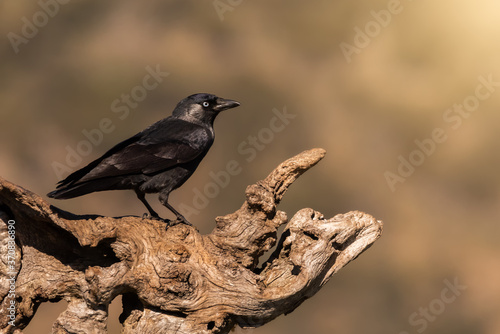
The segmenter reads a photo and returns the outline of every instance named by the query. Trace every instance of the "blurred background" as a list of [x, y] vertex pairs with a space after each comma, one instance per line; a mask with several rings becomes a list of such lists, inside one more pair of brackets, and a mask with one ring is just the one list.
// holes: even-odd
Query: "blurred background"
[[[297, 210], [309, 206], [329, 217], [352, 210], [362, 210], [384, 221], [384, 233], [374, 246], [334, 277], [319, 293], [293, 312], [259, 328], [235, 332], [257, 334], [280, 333], [458, 333], [500, 334], [500, 247], [499, 243], [500, 157], [500, 43], [499, 3], [492, 1], [307, 1], [117, 1], [0, 1], [0, 121], [0, 176], [46, 197], [58, 180], [103, 154], [109, 148], [169, 114], [179, 100], [192, 93], [206, 92], [241, 101], [241, 107], [222, 113], [215, 123], [216, 143], [191, 179], [170, 197], [173, 207], [181, 207], [203, 234], [212, 231], [215, 217], [236, 211], [244, 201], [244, 187], [265, 177], [277, 164], [306, 149], [321, 147], [327, 149], [327, 157], [292, 186], [280, 206], [291, 218]], [[66, 201], [49, 200], [52, 204], [78, 214], [91, 213], [114, 216], [141, 215], [146, 210], [132, 191], [98, 193]], [[65, 309], [65, 302], [43, 304], [24, 333], [48, 333], [57, 315]], [[242, 168], [222, 186], [209, 188], [215, 174], [225, 170], [232, 159]], [[120, 298], [113, 301], [108, 331], [119, 334]], [[152, 195], [150, 201], [163, 217], [171, 215]]]

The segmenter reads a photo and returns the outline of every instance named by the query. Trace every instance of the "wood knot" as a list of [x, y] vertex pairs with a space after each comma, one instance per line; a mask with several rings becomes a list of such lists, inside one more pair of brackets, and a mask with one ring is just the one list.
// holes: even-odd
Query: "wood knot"
[[268, 189], [262, 184], [259, 181], [257, 184], [251, 185], [247, 187], [246, 192], [246, 199], [249, 206], [254, 208], [259, 209], [267, 214], [274, 212], [276, 205], [275, 200], [274, 193]]

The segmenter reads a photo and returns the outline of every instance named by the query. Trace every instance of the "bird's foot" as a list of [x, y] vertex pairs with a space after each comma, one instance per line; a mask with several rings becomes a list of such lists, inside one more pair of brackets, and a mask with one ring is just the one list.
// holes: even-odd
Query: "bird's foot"
[[193, 224], [192, 224], [183, 217], [177, 217], [176, 222], [176, 224], [182, 223], [183, 224], [193, 227]]
[[183, 224], [188, 226], [195, 227], [188, 220], [183, 217], [177, 217], [175, 220], [165, 219], [162, 218], [157, 215], [152, 215], [148, 213], [144, 213], [142, 217], [142, 219], [149, 219], [161, 221], [165, 223], [166, 224], [166, 228], [164, 229], [168, 229], [168, 228], [179, 224]]
[[148, 213], [144, 213], [142, 216], [142, 219], [149, 219], [153, 220], [166, 221], [157, 215], [152, 215]]
[[179, 224], [183, 224], [188, 226], [195, 227], [183, 217], [177, 217], [177, 219], [173, 220], [167, 220], [169, 219], [164, 220], [166, 224], [166, 229], [168, 229], [168, 228]]

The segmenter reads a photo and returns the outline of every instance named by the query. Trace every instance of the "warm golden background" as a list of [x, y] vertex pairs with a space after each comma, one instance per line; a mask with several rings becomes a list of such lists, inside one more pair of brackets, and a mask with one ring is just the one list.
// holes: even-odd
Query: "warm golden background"
[[[67, 145], [74, 149], [85, 137], [81, 131], [95, 129], [103, 118], [109, 118], [115, 127], [77, 167], [81, 167], [102, 154], [110, 147], [169, 114], [179, 99], [195, 92], [209, 92], [240, 101], [241, 107], [223, 113], [216, 122], [217, 142], [192, 178], [171, 196], [173, 206], [192, 205], [195, 191], [211, 181], [209, 173], [223, 170], [229, 160], [238, 160], [243, 170], [198, 214], [189, 218], [206, 234], [213, 228], [215, 216], [233, 212], [243, 203], [245, 186], [262, 178], [281, 161], [306, 149], [323, 146], [328, 153], [325, 159], [293, 185], [280, 207], [291, 215], [300, 208], [312, 207], [329, 217], [355, 209], [369, 213], [386, 223], [383, 236], [375, 245], [332, 279], [318, 294], [290, 314], [246, 333], [258, 334], [279, 333], [357, 333], [500, 334], [500, 248], [499, 244], [500, 158], [500, 86], [489, 87], [494, 91], [461, 124], [445, 122], [448, 109], [473, 97], [481, 76], [500, 83], [500, 5], [495, 1], [401, 0], [398, 14], [386, 19], [385, 27], [376, 22], [373, 13], [392, 8], [393, 1], [261, 1], [221, 0], [214, 3], [229, 5], [224, 13], [218, 13], [212, 1], [67, 1], [33, 36], [17, 46], [17, 54], [9, 40], [10, 32], [21, 36], [25, 18], [32, 23], [34, 16], [44, 24], [41, 4], [48, 1], [0, 1], [0, 114], [0, 175], [45, 197], [58, 180], [51, 164], [65, 161]], [[106, 192], [66, 201], [49, 200], [57, 206], [78, 213], [96, 213], [106, 215], [141, 215], [145, 210], [132, 192]], [[391, 190], [383, 173], [397, 173], [400, 156], [406, 159], [418, 148], [414, 140], [428, 139], [436, 128], [442, 128], [448, 140], [438, 144], [411, 176]], [[147, 65], [171, 73], [122, 121], [111, 109], [112, 102], [142, 83]], [[282, 131], [274, 134], [249, 163], [237, 147], [270, 125], [274, 109], [285, 109], [294, 116]], [[52, 322], [64, 308], [63, 303], [42, 305], [25, 333], [48, 333]], [[355, 46], [356, 29], [372, 28], [369, 42], [358, 37], [359, 52], [351, 55], [349, 63], [340, 46], [342, 42]], [[441, 296], [447, 280], [467, 287], [450, 303], [444, 303]], [[119, 333], [119, 299], [112, 304], [110, 333]], [[163, 216], [169, 215], [152, 195], [151, 201]], [[431, 306], [429, 321], [418, 314]]]

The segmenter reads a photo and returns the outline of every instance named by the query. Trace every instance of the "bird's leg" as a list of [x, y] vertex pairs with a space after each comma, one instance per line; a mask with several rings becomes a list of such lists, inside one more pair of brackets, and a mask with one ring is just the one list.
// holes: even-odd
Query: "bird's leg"
[[165, 195], [165, 193], [160, 193], [159, 199], [162, 204], [166, 207], [173, 213], [177, 216], [176, 223], [183, 223], [190, 226], [193, 226], [187, 219], [171, 206], [168, 202], [168, 194]]
[[172, 212], [176, 215], [178, 224], [179, 223], [183, 223], [190, 226], [193, 226], [186, 218], [177, 211], [167, 202], [163, 203], [161, 203], [165, 206]]
[[146, 207], [150, 214], [150, 216], [154, 218], [161, 219], [159, 216], [153, 209], [146, 200], [145, 198], [145, 194], [139, 191], [140, 190], [135, 190], [136, 194], [138, 198]]

